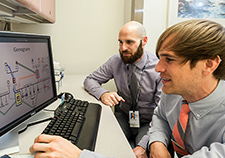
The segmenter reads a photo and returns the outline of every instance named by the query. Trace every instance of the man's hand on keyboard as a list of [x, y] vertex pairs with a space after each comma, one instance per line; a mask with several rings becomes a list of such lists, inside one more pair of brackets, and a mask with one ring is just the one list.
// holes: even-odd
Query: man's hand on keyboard
[[80, 155], [82, 151], [77, 147], [67, 140], [59, 136], [54, 136], [42, 134], [36, 138], [35, 137], [34, 143], [30, 148], [30, 152], [36, 155], [33, 157], [35, 158], [54, 157], [59, 157], [74, 158], [78, 158]]
[[116, 105], [119, 104], [120, 101], [125, 102], [125, 100], [115, 92], [105, 92], [107, 93], [103, 93], [101, 97], [101, 99], [102, 103], [103, 103], [110, 106], [111, 107]]

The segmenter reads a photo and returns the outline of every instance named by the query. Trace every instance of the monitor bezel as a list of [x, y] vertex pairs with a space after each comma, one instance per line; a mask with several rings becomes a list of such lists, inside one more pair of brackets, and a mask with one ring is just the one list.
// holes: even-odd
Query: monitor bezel
[[25, 39], [35, 39], [33, 38], [39, 39], [43, 39], [47, 40], [48, 50], [49, 50], [48, 53], [50, 61], [49, 65], [50, 65], [51, 72], [51, 76], [53, 92], [53, 97], [41, 105], [33, 109], [22, 116], [11, 122], [6, 126], [2, 129], [0, 129], [0, 137], [11, 131], [33, 116], [52, 103], [57, 100], [57, 95], [55, 77], [54, 73], [53, 56], [51, 44], [51, 38], [49, 35], [31, 34], [27, 33], [9, 32], [4, 32], [0, 31], [0, 37], [5, 37]]

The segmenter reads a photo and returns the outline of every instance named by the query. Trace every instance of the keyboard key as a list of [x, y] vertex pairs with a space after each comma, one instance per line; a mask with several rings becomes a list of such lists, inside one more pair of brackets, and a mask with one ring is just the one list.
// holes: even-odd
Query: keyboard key
[[[89, 106], [89, 104], [87, 101], [83, 101], [74, 99], [71, 99], [69, 102], [65, 101], [64, 103], [59, 105], [57, 109], [54, 112], [55, 116], [43, 131], [42, 133], [53, 135], [58, 135], [68, 140], [82, 149], [88, 149], [93, 151], [94, 150], [95, 138], [97, 136], [97, 132], [100, 118], [101, 106], [97, 104], [93, 106]], [[86, 125], [83, 124], [86, 123]]]

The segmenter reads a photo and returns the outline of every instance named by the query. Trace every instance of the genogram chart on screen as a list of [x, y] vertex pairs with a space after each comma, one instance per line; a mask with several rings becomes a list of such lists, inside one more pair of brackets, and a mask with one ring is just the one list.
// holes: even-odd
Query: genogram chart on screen
[[15, 116], [20, 117], [38, 106], [44, 103], [53, 96], [52, 87], [52, 83], [51, 76], [48, 49], [48, 45], [45, 43], [37, 42], [25, 43], [27, 42], [15, 43], [8, 42], [4, 43], [0, 43], [0, 51], [1, 55], [0, 62], [0, 117], [0, 127], [3, 127], [13, 120]]

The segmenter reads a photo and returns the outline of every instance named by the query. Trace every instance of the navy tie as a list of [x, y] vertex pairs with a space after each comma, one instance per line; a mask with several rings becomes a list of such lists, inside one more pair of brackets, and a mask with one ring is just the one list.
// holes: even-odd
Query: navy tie
[[134, 108], [136, 106], [137, 92], [137, 85], [138, 87], [137, 82], [137, 78], [135, 73], [136, 67], [135, 65], [131, 65], [132, 69], [131, 79], [130, 86], [131, 97], [132, 105]]

